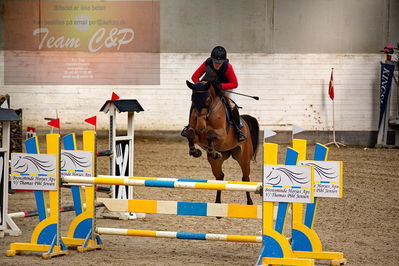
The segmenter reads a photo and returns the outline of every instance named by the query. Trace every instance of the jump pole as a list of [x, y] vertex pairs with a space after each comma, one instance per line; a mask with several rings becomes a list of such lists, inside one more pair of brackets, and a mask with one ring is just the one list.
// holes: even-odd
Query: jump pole
[[194, 189], [217, 190], [239, 191], [254, 192], [259, 192], [260, 187], [257, 185], [233, 184], [227, 183], [214, 183], [192, 182], [171, 181], [155, 180], [145, 180], [127, 177], [128, 178], [113, 177], [115, 178], [103, 177], [88, 177], [70, 176], [68, 177], [64, 177], [63, 181], [73, 183], [93, 184], [114, 185], [136, 186], [153, 187], [173, 188]]

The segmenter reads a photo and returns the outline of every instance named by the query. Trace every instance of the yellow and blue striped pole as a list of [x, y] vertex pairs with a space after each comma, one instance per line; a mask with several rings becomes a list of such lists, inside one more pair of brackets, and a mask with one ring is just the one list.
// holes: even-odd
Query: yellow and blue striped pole
[[222, 241], [229, 242], [236, 242], [259, 243], [263, 242], [261, 236], [238, 235], [216, 234], [199, 233], [181, 232], [164, 231], [142, 230], [129, 229], [115, 228], [111, 228], [97, 227], [96, 232], [101, 235], [115, 235], [134, 236], [145, 237], [168, 238], [194, 240]]
[[262, 209], [260, 205], [221, 204], [212, 203], [196, 202], [167, 201], [153, 200], [141, 200], [137, 199], [125, 200], [105, 198], [98, 198], [97, 202], [105, 205], [109, 211], [116, 212], [133, 212], [140, 213], [159, 214], [182, 215], [217, 217], [235, 218], [258, 219], [262, 219]]
[[241, 184], [229, 183], [216, 183], [194, 182], [189, 182], [162, 180], [154, 180], [138, 179], [129, 177], [125, 178], [115, 177], [90, 177], [71, 176], [63, 178], [63, 182], [76, 183], [116, 185], [138, 186], [151, 187], [176, 188], [195, 189], [215, 190], [234, 191], [259, 192], [262, 186], [258, 185], [252, 184], [247, 184], [243, 181]]

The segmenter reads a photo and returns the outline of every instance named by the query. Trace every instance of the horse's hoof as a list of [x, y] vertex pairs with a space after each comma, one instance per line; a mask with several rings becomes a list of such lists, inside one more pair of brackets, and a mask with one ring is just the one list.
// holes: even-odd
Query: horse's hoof
[[193, 150], [195, 151], [191, 151], [190, 150], [189, 155], [195, 157], [193, 158], [197, 158], [201, 156], [202, 154], [201, 150], [197, 149]]
[[247, 205], [253, 205], [253, 201], [251, 200], [252, 201], [247, 201]]
[[180, 135], [189, 139], [195, 138], [194, 137], [194, 130], [191, 128], [185, 127], [180, 134]]
[[217, 160], [222, 158], [222, 157], [221, 153], [212, 153], [211, 155], [212, 159]]

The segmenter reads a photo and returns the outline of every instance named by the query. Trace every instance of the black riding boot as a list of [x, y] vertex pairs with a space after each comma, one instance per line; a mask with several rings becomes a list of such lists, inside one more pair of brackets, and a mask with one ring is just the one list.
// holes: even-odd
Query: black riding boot
[[233, 124], [235, 129], [236, 135], [239, 142], [246, 140], [246, 136], [244, 134], [241, 130], [240, 122], [240, 118], [237, 106], [234, 106], [231, 111], [232, 111]]

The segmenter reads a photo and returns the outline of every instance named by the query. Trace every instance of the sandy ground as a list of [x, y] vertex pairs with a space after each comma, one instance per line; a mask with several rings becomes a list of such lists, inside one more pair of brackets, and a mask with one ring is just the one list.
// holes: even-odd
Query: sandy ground
[[[348, 147], [339, 149], [332, 147], [329, 153], [329, 160], [344, 160], [344, 199], [320, 199], [314, 227], [322, 241], [324, 250], [344, 252], [349, 265], [399, 265], [399, 192], [399, 149], [368, 149], [357, 147]], [[8, 257], [4, 255], [11, 242], [29, 242], [32, 231], [38, 221], [38, 217], [14, 219], [23, 232], [23, 236], [15, 237], [7, 236], [0, 240], [0, 265], [45, 265], [49, 264], [64, 265], [254, 265], [261, 249], [261, 244], [164, 239], [102, 235], [106, 249], [99, 251], [81, 253], [71, 250], [69, 255], [48, 260], [42, 260], [39, 253], [26, 253], [20, 256]], [[205, 157], [197, 159], [188, 156], [186, 142], [157, 139], [138, 139], [135, 148], [135, 175], [142, 176], [214, 179]], [[249, 235], [261, 235], [261, 221], [249, 219], [218, 219], [211, 217], [199, 217], [160, 215], [152, 214], [142, 219], [126, 221], [107, 219], [97, 219], [97, 226], [140, 229]], [[145, 188], [134, 188], [135, 198], [147, 199], [215, 202], [215, 191], [209, 191]], [[9, 213], [20, 211], [35, 209], [33, 193], [26, 192], [9, 195]], [[237, 163], [230, 159], [224, 165], [226, 180], [238, 180], [242, 177]], [[222, 202], [245, 204], [245, 194], [241, 192], [223, 192]], [[262, 155], [258, 153], [258, 160], [252, 164], [252, 181], [261, 181]], [[69, 222], [73, 217], [73, 212], [62, 214], [62, 230], [65, 234]], [[107, 159], [100, 158], [98, 174], [107, 174]], [[68, 189], [63, 189], [62, 205], [71, 205], [71, 197]], [[106, 148], [106, 140], [99, 140], [99, 149]], [[261, 200], [259, 195], [253, 195], [254, 202], [259, 205]], [[309, 147], [308, 158], [312, 157], [313, 147]], [[317, 261], [317, 265], [325, 265], [327, 261]], [[105, 193], [97, 194], [106, 198]], [[279, 162], [283, 161], [282, 153]], [[286, 150], [283, 146], [281, 153]]]

